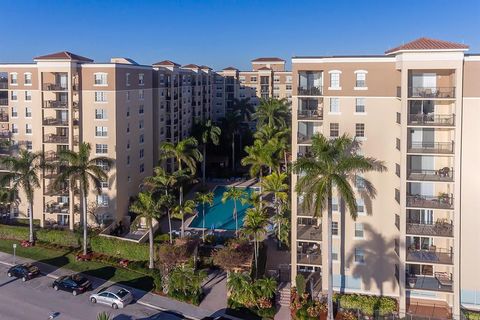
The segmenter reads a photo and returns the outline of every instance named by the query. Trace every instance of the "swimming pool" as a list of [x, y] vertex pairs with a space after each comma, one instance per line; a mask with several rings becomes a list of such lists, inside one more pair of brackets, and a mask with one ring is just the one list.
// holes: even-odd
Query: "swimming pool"
[[[205, 205], [205, 228], [208, 229], [235, 230], [235, 219], [233, 215], [234, 204], [233, 200], [230, 199], [224, 203], [221, 202], [224, 193], [228, 188], [224, 186], [218, 186], [213, 190], [214, 194], [214, 202], [212, 206]], [[249, 204], [244, 205], [239, 201], [237, 201], [237, 206], [238, 224], [239, 230], [243, 225], [243, 219], [246, 213], [246, 209], [252, 206], [248, 205]], [[202, 206], [200, 203], [197, 207], [198, 214], [192, 221], [189, 226], [192, 228], [203, 228], [202, 217]], [[252, 191], [252, 188], [243, 188], [249, 195]]]

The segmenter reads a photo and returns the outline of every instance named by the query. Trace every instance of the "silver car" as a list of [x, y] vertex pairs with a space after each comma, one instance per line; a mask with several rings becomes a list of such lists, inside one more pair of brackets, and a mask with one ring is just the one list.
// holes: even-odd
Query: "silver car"
[[133, 301], [133, 296], [131, 292], [126, 289], [116, 285], [112, 285], [112, 286], [104, 288], [90, 296], [90, 301], [93, 303], [100, 303], [105, 304], [110, 306], [114, 309], [123, 308], [125, 307]]

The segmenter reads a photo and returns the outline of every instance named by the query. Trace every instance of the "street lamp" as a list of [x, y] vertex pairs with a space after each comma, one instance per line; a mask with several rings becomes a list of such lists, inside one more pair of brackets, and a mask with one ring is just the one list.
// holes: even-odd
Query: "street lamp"
[[15, 242], [13, 245], [13, 263], [15, 266], [16, 254], [16, 249], [17, 245]]

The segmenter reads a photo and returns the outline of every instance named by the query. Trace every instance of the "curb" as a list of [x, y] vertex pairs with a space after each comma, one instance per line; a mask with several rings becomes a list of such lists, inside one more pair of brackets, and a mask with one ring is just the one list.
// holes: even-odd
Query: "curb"
[[[48, 277], [53, 279], [57, 279], [60, 277], [58, 276], [54, 276], [56, 275], [49, 274], [42, 272], [40, 272], [40, 274]], [[14, 266], [14, 264], [2, 261], [0, 261], [0, 265], [1, 264], [8, 266]]]

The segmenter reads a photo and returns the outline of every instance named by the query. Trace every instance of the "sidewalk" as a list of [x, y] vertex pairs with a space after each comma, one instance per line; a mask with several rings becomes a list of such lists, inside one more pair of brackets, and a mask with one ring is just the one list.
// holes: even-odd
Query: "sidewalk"
[[[136, 299], [138, 304], [162, 311], [173, 312], [188, 319], [199, 320], [205, 317], [212, 316], [212, 312], [196, 306], [147, 292], [126, 286], [125, 287], [131, 291]], [[55, 279], [61, 276], [71, 274], [74, 272], [67, 269], [59, 268], [29, 259], [16, 256], [15, 264], [28, 263], [33, 263], [38, 266], [43, 274], [53, 279]], [[92, 282], [95, 290], [102, 286], [113, 284], [114, 283], [106, 280], [88, 276], [88, 277]], [[0, 263], [9, 266], [13, 265], [13, 255], [1, 252], [0, 253]], [[223, 314], [223, 310], [215, 312], [215, 316]]]

